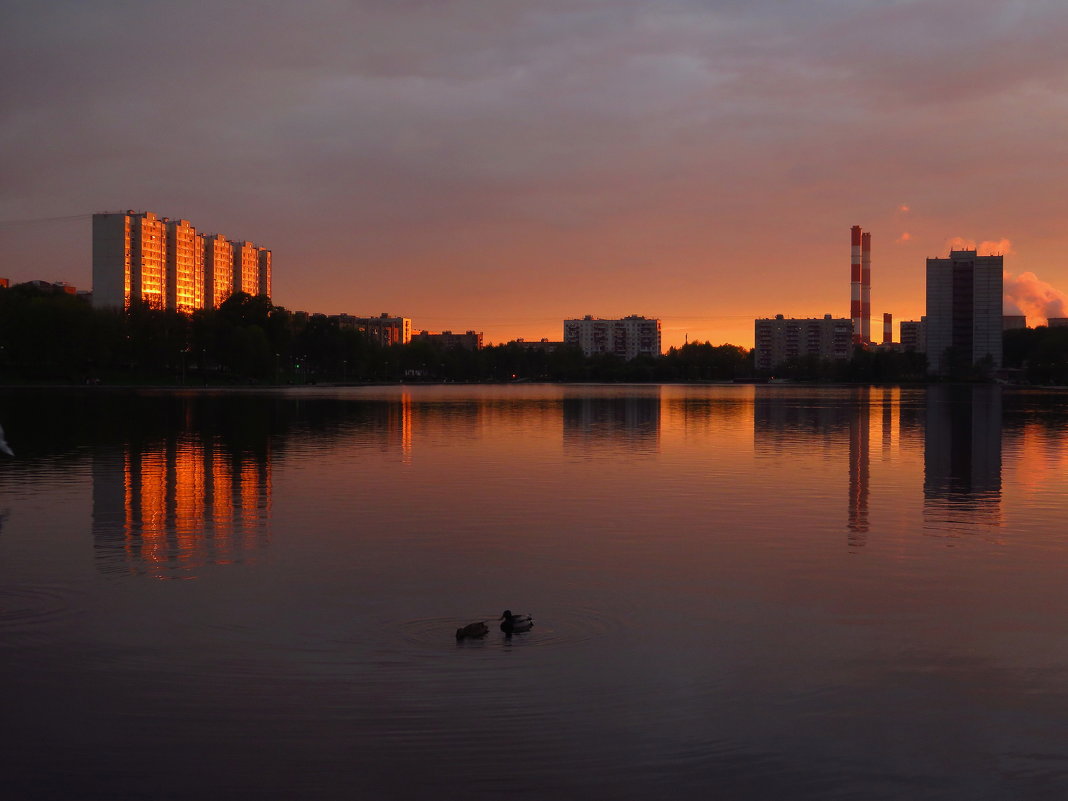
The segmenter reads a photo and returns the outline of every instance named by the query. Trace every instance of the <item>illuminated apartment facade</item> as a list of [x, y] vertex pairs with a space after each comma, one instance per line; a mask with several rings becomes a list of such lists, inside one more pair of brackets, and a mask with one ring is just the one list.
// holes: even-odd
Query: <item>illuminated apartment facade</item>
[[233, 292], [243, 292], [253, 296], [259, 293], [259, 249], [252, 242], [243, 241], [241, 242], [232, 242], [233, 286]]
[[151, 306], [162, 309], [166, 307], [166, 230], [164, 221], [151, 212], [131, 213], [93, 214], [93, 280], [95, 305], [124, 307], [135, 297]]
[[186, 219], [166, 222], [166, 308], [172, 309], [185, 313], [204, 308], [203, 247], [201, 239], [192, 225]]
[[205, 291], [205, 301], [208, 308], [217, 308], [233, 293], [233, 252], [231, 243], [224, 236], [217, 234], [203, 236]]
[[124, 308], [136, 299], [156, 308], [188, 313], [202, 308], [216, 308], [235, 292], [271, 296], [272, 255], [270, 250], [247, 241], [232, 242], [220, 234], [200, 234], [188, 220], [172, 220], [152, 213], [130, 211], [93, 214], [93, 303], [100, 307]]

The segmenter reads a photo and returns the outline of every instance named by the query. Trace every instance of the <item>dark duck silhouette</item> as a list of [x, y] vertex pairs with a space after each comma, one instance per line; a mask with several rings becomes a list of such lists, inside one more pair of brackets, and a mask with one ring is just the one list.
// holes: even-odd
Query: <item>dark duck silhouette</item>
[[501, 630], [509, 635], [516, 633], [521, 633], [529, 631], [534, 625], [533, 618], [529, 615], [523, 614], [515, 615], [510, 610], [506, 610], [502, 613], [500, 626]]
[[457, 641], [469, 638], [482, 638], [488, 633], [489, 629], [486, 622], [478, 621], [456, 629], [456, 637]]

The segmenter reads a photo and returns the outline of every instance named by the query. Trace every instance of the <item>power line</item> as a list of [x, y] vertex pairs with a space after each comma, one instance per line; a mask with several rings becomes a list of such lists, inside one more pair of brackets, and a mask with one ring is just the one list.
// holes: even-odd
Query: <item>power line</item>
[[90, 219], [92, 214], [78, 214], [63, 216], [4, 220], [0, 220], [0, 227], [23, 225], [28, 225]]

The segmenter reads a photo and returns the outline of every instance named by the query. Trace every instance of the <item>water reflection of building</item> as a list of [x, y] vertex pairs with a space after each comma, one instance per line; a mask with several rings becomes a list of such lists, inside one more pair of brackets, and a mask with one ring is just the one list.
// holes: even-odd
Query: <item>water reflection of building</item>
[[821, 453], [825, 459], [838, 460], [845, 456], [848, 480], [846, 517], [847, 541], [853, 547], [863, 546], [871, 526], [869, 512], [873, 429], [882, 460], [887, 460], [906, 434], [917, 425], [902, 398], [901, 388], [872, 388], [864, 387], [832, 395], [826, 391], [811, 395], [772, 391], [754, 398], [754, 445], [757, 455], [780, 459], [803, 454]]
[[563, 442], [565, 451], [588, 453], [603, 450], [607, 452], [654, 453], [659, 451], [661, 424], [661, 397], [657, 394], [645, 396], [564, 398], [563, 403]]
[[1001, 521], [1001, 469], [1002, 405], [1001, 388], [989, 385], [931, 386], [927, 393], [924, 463], [924, 519], [936, 527], [955, 529], [974, 524], [999, 525]]
[[271, 465], [269, 453], [256, 455], [228, 450], [214, 443], [182, 439], [144, 447], [128, 446], [111, 457], [99, 456], [93, 466], [93, 534], [98, 563], [104, 571], [125, 570], [167, 578], [191, 577], [200, 566], [244, 561], [267, 544], [271, 499]]

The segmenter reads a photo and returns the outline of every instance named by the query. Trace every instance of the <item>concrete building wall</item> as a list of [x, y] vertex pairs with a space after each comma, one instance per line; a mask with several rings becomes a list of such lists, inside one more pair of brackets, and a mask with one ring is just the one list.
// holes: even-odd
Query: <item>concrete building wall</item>
[[902, 321], [900, 324], [900, 342], [903, 350], [911, 350], [922, 353], [926, 352], [926, 332], [925, 328], [926, 316], [919, 321]]
[[437, 333], [424, 330], [412, 335], [412, 341], [423, 341], [439, 345], [445, 349], [457, 349], [461, 348], [472, 351], [481, 349], [483, 345], [483, 333], [469, 330], [464, 333], [454, 333], [448, 330]]
[[139, 298], [153, 308], [164, 309], [166, 305], [167, 282], [166, 277], [166, 232], [164, 223], [154, 213], [146, 212], [138, 214], [130, 215], [131, 233], [131, 271], [130, 298]]
[[254, 296], [259, 294], [260, 282], [259, 273], [260, 257], [258, 247], [249, 241], [231, 242], [232, 250], [232, 292], [243, 292]]
[[635, 315], [617, 319], [599, 319], [588, 315], [581, 319], [564, 320], [564, 342], [581, 348], [586, 357], [597, 354], [613, 353], [626, 361], [640, 356], [661, 356], [661, 320]]
[[372, 341], [384, 346], [409, 343], [412, 339], [411, 318], [391, 317], [384, 313], [377, 317], [359, 317], [346, 314], [333, 315], [328, 318], [337, 322], [340, 329], [345, 330], [357, 330], [363, 333]]
[[1003, 359], [1003, 312], [1004, 294], [1003, 285], [1004, 277], [1003, 256], [976, 256], [973, 270], [973, 303], [972, 362], [978, 362], [988, 356], [992, 358], [994, 367], [1001, 367]]
[[204, 307], [203, 249], [195, 228], [186, 220], [165, 220], [167, 251], [166, 257], [167, 271], [167, 293], [166, 308], [188, 313]]
[[854, 336], [852, 319], [834, 318], [828, 314], [821, 318], [786, 318], [782, 315], [755, 320], [755, 365], [758, 369], [771, 370], [793, 357], [813, 356], [825, 359], [848, 359], [851, 355]]
[[167, 251], [165, 224], [152, 212], [127, 212], [93, 214], [93, 265], [94, 303], [101, 307], [123, 308], [129, 304], [132, 298], [139, 298], [156, 308], [166, 308], [167, 292]]
[[270, 298], [272, 295], [272, 251], [264, 247], [258, 247], [258, 277], [259, 283], [258, 290], [258, 294]]
[[99, 213], [92, 216], [92, 263], [93, 305], [102, 308], [124, 308], [129, 298], [131, 276], [130, 243], [130, 219], [125, 213]]
[[233, 254], [231, 244], [224, 236], [216, 234], [202, 236], [203, 252], [204, 292], [205, 304], [206, 308], [217, 308], [233, 293]]
[[1003, 301], [1003, 256], [978, 256], [975, 250], [951, 251], [949, 258], [928, 258], [926, 271], [927, 297], [926, 332], [929, 371], [938, 374], [945, 374], [950, 370], [945, 358], [952, 348], [973, 364], [990, 356], [995, 368], [1002, 365]]

